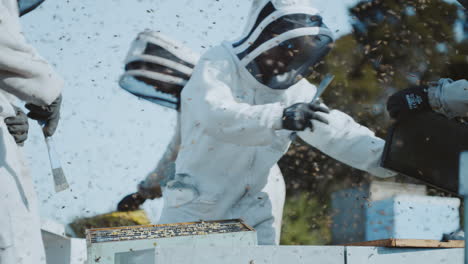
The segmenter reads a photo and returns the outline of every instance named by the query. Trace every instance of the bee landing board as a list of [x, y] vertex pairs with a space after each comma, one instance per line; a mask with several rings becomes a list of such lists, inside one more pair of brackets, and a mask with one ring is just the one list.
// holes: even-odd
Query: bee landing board
[[154, 263], [154, 248], [159, 247], [188, 246], [192, 247], [203, 246], [253, 246], [257, 244], [256, 231], [244, 223], [240, 220], [224, 220], [222, 221], [214, 221], [170, 224], [160, 225], [133, 226], [129, 227], [92, 229], [86, 231], [86, 236], [88, 251], [88, 264], [98, 263], [103, 264], [135, 263], [140, 262], [144, 259], [146, 263]]

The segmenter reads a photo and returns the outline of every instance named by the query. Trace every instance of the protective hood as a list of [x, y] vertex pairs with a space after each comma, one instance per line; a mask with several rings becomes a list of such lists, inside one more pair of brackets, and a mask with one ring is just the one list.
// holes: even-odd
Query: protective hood
[[45, 1], [43, 0], [18, 0], [18, 4], [20, 16], [22, 16], [28, 13], [36, 8]]
[[190, 78], [194, 67], [199, 59], [199, 55], [193, 52], [179, 43], [158, 32], [150, 31], [146, 31], [139, 34], [132, 44], [125, 61], [125, 71], [121, 78], [119, 83], [122, 88], [139, 97], [170, 108], [178, 109], [180, 102], [180, 94], [183, 88]]
[[307, 0], [259, 0], [253, 2], [246, 28], [242, 37], [232, 44], [233, 51], [240, 61], [240, 66], [245, 68], [261, 83], [270, 88], [281, 90], [286, 89], [312, 73], [315, 65], [330, 51], [333, 40], [333, 35], [323, 22], [317, 10], [313, 8], [311, 2]]

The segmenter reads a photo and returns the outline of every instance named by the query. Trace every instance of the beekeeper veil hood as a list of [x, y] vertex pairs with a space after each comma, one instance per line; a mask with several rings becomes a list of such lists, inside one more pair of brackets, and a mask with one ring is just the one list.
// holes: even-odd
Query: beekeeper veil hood
[[199, 55], [193, 52], [178, 42], [158, 32], [152, 31], [144, 31], [134, 40], [129, 51], [125, 61], [125, 71], [121, 78], [119, 83], [122, 88], [139, 97], [169, 108], [178, 109], [180, 102], [180, 94], [183, 88], [190, 78], [195, 64], [199, 61]]
[[18, 0], [18, 4], [20, 15], [21, 16], [25, 15], [26, 14], [36, 8], [45, 1], [43, 0]]
[[330, 51], [333, 38], [331, 31], [324, 24], [317, 10], [313, 8], [310, 0], [254, 0], [247, 25], [242, 38], [232, 44], [234, 52], [240, 61], [240, 65], [245, 68], [261, 83], [273, 89], [286, 89], [312, 73], [315, 65], [321, 61], [326, 54]]

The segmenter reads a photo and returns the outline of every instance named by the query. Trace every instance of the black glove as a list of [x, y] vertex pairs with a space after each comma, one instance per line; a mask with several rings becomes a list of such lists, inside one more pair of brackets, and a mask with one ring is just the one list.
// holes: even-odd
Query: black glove
[[59, 122], [60, 116], [60, 110], [61, 106], [62, 96], [60, 95], [51, 105], [45, 106], [40, 106], [32, 104], [26, 104], [25, 107], [30, 110], [27, 116], [32, 119], [40, 121], [45, 123], [43, 130], [45, 136], [48, 137], [52, 136], [55, 132], [57, 128]]
[[118, 203], [117, 210], [121, 212], [138, 210], [140, 206], [144, 203], [146, 199], [142, 197], [139, 193], [134, 193], [126, 196]]
[[311, 120], [316, 120], [328, 124], [328, 120], [324, 117], [316, 113], [317, 112], [330, 113], [327, 107], [321, 105], [317, 102], [313, 103], [298, 103], [291, 106], [285, 109], [283, 113], [283, 118], [282, 125], [284, 129], [295, 131], [302, 131], [309, 127], [313, 131], [313, 125]]
[[28, 134], [29, 125], [28, 123], [28, 119], [25, 113], [19, 108], [15, 106], [13, 106], [14, 109], [16, 113], [16, 116], [6, 118], [4, 121], [7, 126], [9, 133], [14, 137], [15, 141], [18, 145], [23, 146], [25, 141], [26, 141]]
[[399, 118], [406, 114], [432, 110], [430, 106], [426, 86], [420, 86], [418, 87], [413, 87], [402, 90], [394, 94], [388, 99], [387, 104], [387, 110], [392, 118], [398, 119]]

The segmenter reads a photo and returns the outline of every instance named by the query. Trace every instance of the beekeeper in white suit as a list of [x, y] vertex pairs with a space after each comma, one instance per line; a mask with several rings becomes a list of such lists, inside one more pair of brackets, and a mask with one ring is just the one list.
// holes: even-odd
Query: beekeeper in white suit
[[152, 199], [162, 197], [161, 185], [164, 186], [167, 181], [173, 178], [175, 171], [175, 162], [180, 144], [180, 114], [179, 110], [180, 102], [180, 94], [183, 88], [190, 78], [195, 64], [199, 61], [199, 56], [179, 42], [159, 32], [147, 30], [138, 34], [137, 38], [133, 42], [125, 60], [125, 72], [121, 77], [119, 83], [122, 88], [138, 97], [168, 108], [177, 111], [177, 120], [174, 134], [163, 155], [157, 164], [156, 168], [138, 185], [138, 191], [125, 197], [118, 205], [118, 210], [123, 211], [136, 210], [146, 199]]
[[53, 134], [57, 125], [59, 116], [60, 95], [63, 83], [53, 70], [26, 41], [21, 32], [19, 15], [30, 11], [39, 5], [43, 1], [0, 0], [0, 114], [2, 121], [0, 125], [0, 166], [0, 264], [46, 263], [40, 229], [40, 223], [37, 200], [33, 186], [33, 182], [20, 149], [14, 140], [19, 136], [17, 129], [11, 127], [19, 124], [13, 121], [17, 117], [14, 105], [19, 99], [27, 103], [27, 107], [30, 111], [28, 117], [45, 122], [44, 133], [49, 136]]
[[332, 41], [332, 34], [324, 25], [316, 9], [312, 8], [310, 1], [255, 1], [244, 36], [235, 43], [226, 42], [207, 51], [197, 64], [190, 80], [182, 91], [181, 110], [181, 146], [177, 158], [175, 179], [168, 182], [164, 195], [165, 204], [160, 223], [166, 223], [235, 218], [242, 218], [257, 230], [259, 244], [278, 244], [280, 228], [275, 224], [274, 206], [275, 192], [270, 192], [271, 184], [268, 179], [277, 162], [289, 147], [291, 133], [299, 131], [299, 136], [325, 153], [347, 164], [370, 172], [381, 177], [393, 176], [395, 174], [378, 166], [384, 144], [383, 140], [376, 138], [370, 130], [357, 124], [348, 116], [338, 111], [329, 112], [327, 108], [317, 103], [310, 103], [317, 89], [303, 78], [313, 72], [313, 66], [325, 56]]
[[[199, 56], [179, 42], [159, 32], [146, 31], [140, 33], [132, 45], [126, 59], [125, 72], [119, 82], [122, 88], [139, 97], [172, 109], [179, 110], [180, 98], [180, 93], [192, 74], [193, 67], [198, 63]], [[167, 182], [173, 179], [175, 174], [175, 162], [180, 146], [180, 113], [178, 110], [177, 121], [174, 135], [165, 152], [159, 161], [155, 170], [150, 173], [138, 186], [138, 191], [126, 196], [118, 205], [118, 210], [125, 211], [138, 209], [145, 200], [157, 198], [162, 196], [161, 186], [165, 187]], [[278, 231], [281, 227], [281, 222], [285, 197], [285, 182], [277, 164], [270, 171], [268, 182], [270, 187], [265, 190], [271, 193], [270, 197], [276, 197], [272, 203], [275, 225]]]

